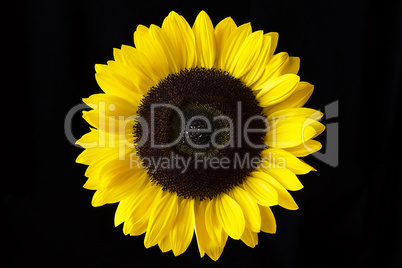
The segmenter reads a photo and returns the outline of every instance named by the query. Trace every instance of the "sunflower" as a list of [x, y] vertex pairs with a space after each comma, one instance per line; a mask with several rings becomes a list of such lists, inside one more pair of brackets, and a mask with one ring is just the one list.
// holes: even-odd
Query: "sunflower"
[[110, 203], [118, 203], [115, 215], [115, 226], [123, 224], [123, 234], [137, 236], [145, 233], [144, 244], [147, 248], [158, 245], [163, 252], [172, 251], [175, 256], [184, 253], [195, 235], [201, 257], [206, 253], [213, 260], [220, 258], [228, 237], [243, 241], [249, 248], [258, 245], [258, 232], [276, 233], [276, 222], [270, 207], [277, 205], [294, 211], [299, 208], [288, 191], [296, 191], [303, 187], [296, 175], [305, 174], [315, 169], [298, 158], [320, 150], [321, 144], [313, 139], [325, 129], [318, 120], [322, 117], [322, 112], [302, 107], [312, 94], [313, 84], [301, 81], [297, 74], [300, 63], [299, 57], [291, 57], [285, 52], [274, 54], [279, 36], [274, 32], [252, 31], [250, 23], [237, 26], [229, 16], [214, 27], [208, 15], [202, 10], [191, 27], [183, 17], [172, 11], [165, 19], [161, 27], [139, 25], [134, 34], [134, 47], [122, 45], [121, 49], [114, 49], [114, 61], [95, 65], [97, 83], [104, 92], [82, 100], [93, 109], [83, 112], [83, 118], [93, 127], [76, 142], [85, 149], [75, 162], [87, 165], [85, 189], [96, 190], [91, 203], [95, 207]]

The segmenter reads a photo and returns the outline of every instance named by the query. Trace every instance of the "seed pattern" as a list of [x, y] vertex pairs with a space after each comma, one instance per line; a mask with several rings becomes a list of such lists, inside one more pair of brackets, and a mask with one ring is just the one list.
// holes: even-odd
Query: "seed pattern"
[[[176, 193], [186, 198], [210, 199], [242, 183], [253, 169], [253, 165], [249, 162], [258, 158], [263, 145], [263, 132], [251, 132], [247, 134], [247, 141], [242, 129], [249, 118], [257, 115], [261, 115], [262, 111], [251, 89], [226, 72], [216, 69], [192, 68], [168, 76], [157, 85], [149, 90], [148, 94], [143, 99], [137, 113], [148, 122], [148, 125], [154, 124], [153, 138], [155, 144], [159, 145], [172, 143], [183, 133], [181, 127], [182, 121], [178, 119], [177, 112], [171, 106], [179, 108], [184, 115], [186, 123], [193, 118], [189, 125], [190, 129], [206, 129], [205, 123], [198, 119], [194, 120], [193, 116], [204, 116], [211, 124], [211, 132], [207, 134], [190, 133], [188, 137], [194, 143], [190, 145], [185, 136], [172, 146], [163, 148], [152, 146], [150, 139], [143, 145], [136, 148], [151, 179], [165, 190]], [[200, 149], [194, 148], [193, 144], [201, 145], [206, 144], [216, 130], [221, 135], [216, 135], [219, 144], [228, 145], [222, 148], [210, 145], [207, 149]], [[261, 120], [252, 120], [248, 127], [252, 129], [265, 129], [265, 123]], [[142, 132], [141, 124], [135, 124], [133, 131], [136, 138], [135, 143], [141, 138]], [[152, 104], [170, 104], [170, 108], [162, 105], [154, 109], [152, 118]], [[214, 121], [214, 118], [224, 116], [230, 120], [218, 119]], [[225, 161], [225, 166], [221, 165], [221, 161]], [[227, 121], [233, 122], [232, 127]], [[256, 148], [255, 143], [261, 147]], [[153, 117], [155, 122], [150, 122]]]

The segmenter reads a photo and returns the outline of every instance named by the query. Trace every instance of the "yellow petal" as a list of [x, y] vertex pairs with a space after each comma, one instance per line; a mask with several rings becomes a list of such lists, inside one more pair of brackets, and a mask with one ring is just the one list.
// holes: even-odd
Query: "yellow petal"
[[80, 154], [75, 162], [89, 165], [84, 175], [89, 178], [83, 186], [83, 187], [87, 189], [94, 190], [98, 189], [100, 186], [100, 179], [99, 179], [102, 167], [116, 157], [116, 150], [114, 150], [103, 148], [90, 148], [92, 149], [87, 149]]
[[261, 231], [268, 233], [276, 233], [276, 223], [275, 218], [270, 207], [264, 206], [259, 206], [260, 209], [262, 222], [261, 227]]
[[291, 153], [282, 149], [278, 148], [268, 148], [261, 152], [261, 156], [263, 161], [267, 161], [275, 165], [287, 168], [289, 169], [296, 174], [305, 174], [313, 170], [315, 171], [315, 169], [301, 160], [299, 159]]
[[[142, 185], [128, 197], [120, 201], [115, 213], [115, 217], [114, 220], [115, 226], [119, 225], [130, 218], [131, 217], [127, 216], [132, 214], [132, 212], [141, 200], [142, 199], [138, 199], [143, 193], [147, 192], [147, 188], [149, 184], [149, 180], [147, 177], [147, 179], [143, 185]], [[133, 202], [137, 202], [137, 204], [135, 203]]]
[[242, 25], [237, 28], [231, 33], [223, 47], [223, 50], [221, 51], [221, 55], [218, 62], [218, 67], [225, 71], [233, 70], [234, 66], [233, 59], [236, 54], [239, 50], [243, 43], [246, 38], [251, 34], [252, 30], [250, 23], [247, 23]]
[[93, 196], [91, 201], [91, 205], [94, 207], [98, 207], [106, 204], [107, 203], [103, 201], [103, 194], [105, 189], [103, 188], [99, 189], [97, 189]]
[[100, 68], [98, 67], [103, 65], [95, 65], [95, 69], [97, 73], [109, 73], [115, 77], [116, 78], [122, 79], [122, 83], [123, 82], [127, 85], [128, 85], [133, 81], [132, 78], [133, 72], [134, 70], [126, 63], [128, 63], [122, 50], [117, 48], [113, 49], [114, 60], [111, 60], [107, 61], [107, 68], [103, 67], [104, 68]]
[[264, 172], [253, 172], [252, 175], [259, 178], [263, 179], [269, 183], [272, 187], [274, 187], [278, 194], [278, 205], [290, 210], [294, 210], [298, 209], [298, 207], [292, 196], [290, 194], [278, 181], [268, 174]]
[[207, 203], [205, 211], [205, 226], [209, 236], [213, 241], [221, 247], [223, 247], [225, 242], [223, 233], [225, 233], [221, 224], [217, 216], [216, 205], [216, 199], [214, 198]]
[[281, 76], [283, 70], [287, 65], [289, 61], [289, 57], [288, 53], [284, 52], [282, 52], [272, 56], [267, 64], [261, 77], [257, 83], [253, 85], [253, 89], [256, 90], [264, 88], [268, 83], [271, 83], [271, 81]]
[[110, 72], [109, 70], [109, 66], [105, 64], [95, 64], [95, 70], [97, 73], [102, 72]]
[[99, 179], [96, 177], [89, 177], [88, 179], [83, 186], [83, 188], [91, 190], [97, 190], [99, 187]]
[[147, 55], [135, 48], [127, 45], [122, 45], [121, 50], [126, 64], [133, 74], [132, 77], [133, 82], [140, 91], [140, 94], [145, 94], [149, 89], [151, 87], [157, 84], [161, 78], [158, 74], [154, 72], [154, 71], [152, 59], [149, 59]]
[[83, 119], [85, 120], [92, 126], [99, 129], [101, 125], [101, 131], [103, 131], [103, 133], [108, 129], [108, 125], [105, 125], [109, 122], [108, 121], [104, 115], [101, 114], [100, 115], [98, 110], [91, 110], [87, 111], [83, 111], [82, 114]]
[[315, 130], [316, 133], [315, 134], [313, 137], [314, 138], [321, 134], [325, 129], [326, 128], [325, 125], [321, 124], [323, 123], [317, 122], [312, 123], [311, 125]]
[[[130, 164], [128, 160], [129, 159], [124, 160], [120, 160], [117, 158], [113, 158], [102, 166], [100, 177], [100, 182], [102, 187], [114, 186], [119, 183], [120, 183], [118, 174], [120, 173], [124, 174], [125, 173], [131, 174], [129, 173], [138, 173], [140, 169], [130, 169]], [[113, 180], [118, 180], [118, 183], [113, 183]]]
[[161, 79], [165, 78], [169, 73], [169, 66], [168, 61], [161, 45], [154, 41], [153, 37], [148, 28], [142, 25], [139, 25], [136, 30], [134, 34], [134, 41], [136, 48], [144, 54], [149, 60], [152, 64], [151, 67], [154, 73]]
[[159, 44], [163, 51], [168, 63], [170, 73], [174, 73], [179, 72], [182, 68], [182, 66], [180, 66], [179, 57], [179, 53], [175, 50], [174, 49], [169, 37], [167, 35], [165, 31], [164, 31], [159, 27], [155, 25], [151, 25], [149, 29], [150, 29], [150, 33], [153, 37], [155, 42]]
[[146, 234], [144, 240], [144, 244], [146, 248], [152, 247], [162, 240], [168, 233], [172, 228], [177, 216], [178, 210], [178, 198], [176, 193], [163, 192], [160, 188], [159, 193], [162, 196], [159, 200], [155, 199], [156, 203], [153, 203]]
[[262, 42], [262, 45], [260, 55], [255, 62], [248, 73], [243, 76], [242, 81], [248, 86], [254, 89], [253, 84], [258, 83], [258, 81], [261, 77], [264, 72], [266, 66], [272, 55], [270, 55], [271, 43], [271, 35], [267, 34], [264, 34]]
[[193, 28], [196, 43], [197, 61], [197, 66], [201, 67], [210, 68], [214, 67], [216, 56], [216, 42], [213, 24], [210, 19], [206, 12], [201, 11], [198, 15], [194, 23]]
[[124, 58], [120, 49], [114, 48], [113, 49], [113, 56], [115, 60], [116, 61], [120, 62], [124, 62]]
[[[98, 130], [95, 128], [90, 128], [90, 132], [89, 132], [85, 134], [79, 139], [77, 140], [75, 144], [79, 145], [84, 148], [94, 148], [98, 147], [98, 143], [99, 135]], [[79, 163], [81, 162], [76, 162]]]
[[314, 109], [303, 107], [301, 108], [289, 108], [280, 110], [270, 114], [268, 117], [268, 121], [269, 120], [277, 118], [282, 118], [299, 117], [314, 120], [319, 120], [323, 115], [323, 113]]
[[176, 257], [186, 251], [192, 239], [194, 232], [194, 199], [183, 199], [180, 204], [176, 222], [170, 234], [171, 247], [173, 252]]
[[125, 220], [128, 209], [131, 205], [136, 196], [137, 195], [133, 194], [132, 195], [119, 202], [119, 203], [116, 210], [114, 219], [114, 223], [116, 227], [123, 223]]
[[101, 107], [105, 107], [102, 111], [98, 111], [107, 116], [121, 116], [128, 117], [134, 115], [142, 98], [141, 94], [133, 93], [133, 99], [135, 98], [137, 102], [131, 102], [118, 96], [116, 96], [100, 93], [102, 94], [94, 94], [87, 98], [84, 98], [83, 101], [89, 106], [94, 109], [97, 109]]
[[277, 111], [282, 110], [288, 108], [292, 108], [301, 107], [305, 104], [312, 94], [314, 89], [313, 85], [307, 82], [301, 80], [295, 90], [285, 101], [277, 103], [277, 104], [264, 108], [264, 114], [269, 115]]
[[254, 248], [257, 244], [258, 246], [258, 233], [252, 231], [247, 228], [246, 228], [241, 238], [242, 241], [248, 246], [252, 248]]
[[[97, 183], [96, 184], [95, 188], [88, 188], [91, 189], [96, 189], [99, 187], [100, 181], [100, 173], [102, 169], [102, 167], [108, 163], [112, 160], [116, 158], [116, 155], [117, 151], [112, 149], [110, 149], [102, 148], [95, 151], [99, 154], [94, 159], [94, 160], [88, 167], [85, 173], [85, 176], [91, 179], [93, 183]], [[85, 188], [89, 185], [85, 184], [84, 187]]]
[[159, 187], [154, 186], [149, 180], [145, 187], [139, 189], [137, 193], [133, 195], [133, 199], [130, 203], [126, 209], [123, 230], [124, 234], [136, 235], [140, 235], [144, 233], [147, 229], [150, 213], [153, 206], [154, 201], [159, 200], [161, 195], [157, 195], [159, 191]]
[[83, 111], [83, 118], [92, 126], [98, 128], [97, 134], [98, 136], [96, 141], [92, 142], [85, 142], [81, 138], [78, 144], [88, 148], [95, 148], [116, 149], [116, 156], [120, 157], [127, 154], [131, 152], [134, 147], [133, 144], [134, 136], [132, 131], [135, 121], [135, 117], [131, 116], [126, 118], [123, 116], [115, 117], [117, 116], [106, 116], [98, 110], [92, 110], [88, 111]]
[[205, 249], [211, 240], [206, 229], [205, 220], [205, 211], [207, 203], [207, 201], [196, 201], [194, 205], [194, 228], [197, 240], [197, 244], [199, 249], [201, 259], [203, 257], [205, 253]]
[[94, 205], [98, 206], [102, 204], [119, 202], [120, 201], [136, 192], [139, 187], [146, 181], [146, 173], [144, 169], [130, 169], [128, 161], [123, 161], [118, 159], [114, 159], [104, 164], [100, 172], [99, 178], [98, 191], [96, 198], [94, 198]]
[[114, 203], [120, 201], [136, 192], [144, 184], [148, 178], [146, 173], [144, 170], [136, 172], [133, 172], [132, 170], [123, 171], [118, 173], [114, 176], [106, 187], [107, 189], [104, 194], [104, 201], [107, 203]]
[[92, 149], [87, 149], [80, 153], [77, 158], [76, 161], [76, 163], [85, 164], [85, 165], [89, 165], [98, 157], [100, 152], [98, 148], [90, 148]]
[[[224, 247], [220, 247], [216, 245], [212, 245], [211, 247], [207, 247], [205, 251], [207, 254], [213, 261], [217, 261], [220, 257], [223, 251]], [[224, 244], [226, 244], [227, 238], [228, 236], [226, 235], [225, 237]]]
[[271, 37], [271, 43], [270, 48], [269, 57], [272, 57], [277, 47], [278, 40], [279, 38], [279, 34], [276, 32], [270, 32], [266, 34], [267, 36]]
[[250, 176], [251, 177], [247, 177], [243, 183], [244, 188], [255, 202], [261, 205], [267, 206], [271, 206], [279, 204], [278, 203], [278, 195], [275, 189], [269, 184], [264, 180]]
[[[196, 209], [194, 224], [195, 222], [195, 232], [196, 234], [198, 247], [200, 252], [200, 256], [203, 257], [206, 252], [210, 258], [215, 261], [219, 258], [223, 251], [223, 247], [219, 246], [214, 240], [212, 240], [208, 234], [206, 227], [206, 207], [209, 200], [197, 201], [195, 205]], [[228, 236], [224, 231], [223, 244], [225, 244]]]
[[177, 66], [181, 69], [190, 68], [195, 67], [196, 62], [196, 58], [195, 39], [194, 34], [190, 26], [184, 18], [175, 12], [171, 11], [165, 19], [162, 24], [162, 28], [170, 39], [175, 51], [175, 53], [178, 57], [177, 61], [179, 65]]
[[271, 147], [285, 148], [294, 147], [299, 145], [313, 138], [317, 133], [315, 129], [312, 125], [316, 123], [316, 121], [310, 119], [294, 117], [290, 117], [288, 118], [279, 118], [274, 121], [270, 121], [269, 125], [271, 129], [267, 134], [265, 139], [265, 143]]
[[287, 189], [289, 190], [296, 191], [302, 189], [303, 187], [296, 175], [293, 172], [286, 168], [270, 167], [272, 168], [263, 168], [265, 172], [272, 176], [274, 178], [283, 186]]
[[292, 74], [287, 74], [279, 77], [266, 84], [256, 96], [257, 99], [262, 107], [269, 106], [280, 102], [284, 100], [290, 96], [294, 91], [299, 83], [300, 77], [296, 75]]
[[159, 243], [158, 241], [158, 245], [162, 252], [165, 253], [171, 250], [172, 250], [171, 240], [171, 236], [170, 235], [166, 235]]
[[243, 212], [239, 204], [228, 195], [223, 193], [216, 198], [216, 211], [217, 217], [220, 223], [227, 234], [234, 239], [240, 239], [244, 231], [245, 225], [245, 220]]
[[233, 58], [233, 67], [227, 70], [230, 73], [235, 77], [240, 78], [248, 72], [252, 68], [259, 57], [261, 57], [260, 53], [262, 44], [263, 36], [263, 31], [256, 31], [249, 35], [245, 40]]
[[131, 84], [125, 83], [124, 79], [120, 79], [115, 77], [111, 74], [102, 72], [103, 73], [96, 73], [95, 76], [97, 82], [100, 88], [107, 94], [118, 96], [128, 100], [133, 100], [131, 101], [135, 102], [135, 94], [132, 94], [138, 92], [138, 90], [135, 86], [134, 84], [129, 85]]
[[259, 232], [261, 223], [261, 219], [259, 209], [257, 204], [250, 196], [245, 190], [239, 187], [234, 187], [230, 193], [231, 197], [239, 204], [244, 214], [244, 215], [246, 222], [246, 229], [249, 229], [254, 232]]
[[289, 60], [286, 65], [281, 72], [282, 76], [284, 74], [297, 74], [299, 70], [300, 66], [300, 58], [298, 57], [289, 57]]
[[309, 140], [305, 142], [304, 143], [297, 146], [287, 148], [283, 149], [289, 152], [298, 157], [303, 157], [313, 153], [320, 150], [322, 147], [321, 143], [315, 140]]
[[216, 48], [216, 56], [218, 62], [222, 56], [222, 52], [227, 42], [230, 35], [237, 27], [237, 26], [231, 17], [228, 17], [218, 23], [215, 28], [216, 42], [217, 43]]
[[[134, 93], [141, 93], [141, 90], [135, 85], [138, 85], [134, 82], [137, 81], [137, 77], [133, 76], [138, 72], [135, 72], [135, 69], [131, 68], [124, 63], [126, 62], [113, 61], [109, 61], [107, 62], [108, 68], [108, 72], [96, 72], [99, 74], [108, 75], [113, 78], [117, 80], [123, 86], [127, 89], [129, 94]], [[120, 49], [114, 49], [114, 51], [119, 51], [121, 55], [122, 53]]]
[[305, 139], [306, 140], [313, 138], [319, 135], [325, 130], [325, 126], [321, 123], [317, 121], [324, 115], [320, 112], [313, 109], [305, 108], [289, 108], [291, 109], [286, 109], [275, 112], [272, 115], [268, 116], [268, 121], [275, 125], [277, 120], [278, 122], [283, 119], [293, 120], [299, 120], [302, 124], [301, 129], [308, 127], [312, 127], [315, 132], [312, 137]]

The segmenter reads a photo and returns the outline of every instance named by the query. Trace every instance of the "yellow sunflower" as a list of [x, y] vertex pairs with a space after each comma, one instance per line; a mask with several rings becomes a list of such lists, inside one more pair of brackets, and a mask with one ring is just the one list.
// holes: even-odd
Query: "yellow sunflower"
[[172, 251], [176, 256], [185, 252], [195, 234], [201, 258], [206, 253], [212, 260], [218, 260], [229, 237], [242, 240], [249, 248], [258, 245], [258, 232], [276, 233], [276, 223], [270, 207], [276, 205], [292, 210], [299, 209], [289, 192], [299, 190], [303, 187], [295, 174], [305, 174], [315, 169], [298, 158], [319, 150], [322, 144], [312, 139], [324, 131], [324, 126], [318, 121], [323, 113], [302, 107], [312, 94], [313, 84], [301, 82], [298, 74], [300, 60], [283, 52], [274, 55], [279, 35], [274, 32], [253, 31], [249, 22], [238, 27], [229, 16], [214, 27], [206, 12], [201, 11], [191, 27], [183, 17], [172, 11], [165, 19], [161, 27], [154, 25], [147, 27], [139, 25], [134, 34], [134, 47], [124, 45], [119, 49], [114, 49], [114, 61], [95, 65], [97, 82], [104, 93], [96, 94], [82, 100], [93, 109], [83, 112], [83, 117], [92, 127], [77, 143], [86, 149], [77, 157], [77, 163], [88, 165], [85, 175], [88, 179], [83, 187], [96, 191], [92, 200], [92, 206], [101, 206], [108, 203], [119, 203], [115, 215], [115, 226], [124, 223], [123, 234], [137, 236], [145, 233], [144, 243], [146, 248], [158, 245], [163, 252]]

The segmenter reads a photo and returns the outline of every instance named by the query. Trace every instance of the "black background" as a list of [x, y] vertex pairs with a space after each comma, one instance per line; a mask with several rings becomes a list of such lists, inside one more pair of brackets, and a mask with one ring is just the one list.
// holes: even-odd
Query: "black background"
[[[10, 3], [3, 11], [3, 85], [2, 142], [1, 229], [2, 253], [16, 265], [39, 263], [49, 263], [55, 266], [163, 266], [185, 266], [212, 265], [222, 267], [335, 267], [365, 267], [371, 264], [379, 264], [383, 267], [400, 267], [402, 250], [401, 238], [402, 180], [400, 174], [400, 135], [397, 129], [401, 85], [402, 31], [402, 1], [299, 1], [202, 1], [198, 3], [187, 1], [93, 1], [35, 1]], [[142, 237], [124, 236], [121, 226], [114, 228], [113, 221], [116, 204], [93, 209], [90, 204], [93, 191], [83, 189], [85, 166], [75, 164], [75, 158], [82, 150], [70, 144], [64, 135], [64, 118], [70, 108], [81, 102], [81, 98], [100, 92], [94, 77], [94, 63], [105, 63], [113, 58], [112, 48], [119, 48], [121, 44], [133, 45], [133, 33], [137, 25], [161, 24], [171, 10], [175, 10], [192, 24], [201, 9], [206, 10], [215, 24], [230, 15], [237, 24], [252, 22], [253, 30], [276, 31], [280, 34], [277, 52], [284, 51], [301, 58], [300, 79], [315, 84], [315, 92], [306, 106], [319, 109], [339, 99], [339, 117], [328, 120], [323, 123], [339, 123], [339, 167], [333, 168], [311, 156], [304, 159], [319, 171], [299, 177], [306, 188], [292, 194], [301, 208], [297, 211], [288, 211], [279, 207], [273, 207], [278, 226], [276, 235], [261, 233], [256, 248], [250, 249], [240, 241], [229, 239], [221, 258], [215, 263], [207, 257], [200, 259], [195, 239], [183, 255], [175, 258], [171, 252], [163, 254], [157, 247], [145, 250]], [[88, 126], [78, 114], [73, 120], [73, 133], [77, 138], [88, 131]], [[325, 131], [320, 140], [325, 141]]]

